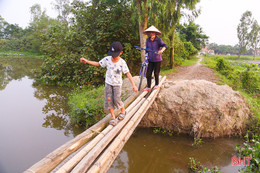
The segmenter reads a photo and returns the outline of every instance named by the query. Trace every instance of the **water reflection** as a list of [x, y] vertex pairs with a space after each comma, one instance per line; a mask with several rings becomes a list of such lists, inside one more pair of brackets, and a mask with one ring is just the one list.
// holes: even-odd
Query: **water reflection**
[[16, 58], [4, 58], [0, 57], [0, 114], [1, 118], [0, 125], [0, 137], [1, 141], [0, 150], [0, 173], [18, 172], [22, 172], [40, 160], [45, 156], [71, 139], [84, 130], [71, 125], [70, 121], [68, 108], [66, 104], [69, 89], [62, 87], [50, 87], [37, 84], [34, 79], [35, 73], [32, 71], [37, 71], [40, 67], [43, 61], [38, 59]]
[[173, 172], [181, 172], [185, 173], [189, 171], [188, 165], [190, 157], [193, 157], [203, 165], [209, 168], [216, 166], [224, 170], [228, 170], [233, 172], [237, 171], [239, 167], [231, 166], [231, 159], [235, 152], [235, 144], [239, 144], [243, 141], [238, 138], [222, 138], [214, 140], [207, 139], [209, 140], [204, 139], [204, 142], [201, 146], [197, 147], [192, 146], [193, 142], [193, 138], [188, 136], [182, 136], [176, 135], [171, 137], [162, 135], [154, 134], [151, 129], [138, 129], [135, 134], [133, 134], [111, 167], [108, 172], [110, 173], [123, 172], [133, 173], [138, 172], [150, 172], [157, 173], [166, 172], [164, 173]]
[[67, 95], [70, 91], [70, 89], [69, 88], [61, 87], [45, 86], [38, 84], [35, 82], [32, 86], [36, 89], [34, 93], [35, 98], [39, 99], [40, 100], [45, 100], [45, 104], [43, 108], [42, 109], [43, 114], [45, 114], [45, 118], [44, 119], [45, 121], [42, 126], [46, 128], [53, 128], [59, 130], [64, 130], [64, 135], [68, 136], [69, 134], [73, 134], [73, 136], [75, 136], [82, 132], [84, 129], [77, 126], [72, 125], [70, 122], [69, 114], [69, 110], [67, 104]]
[[6, 87], [9, 82], [13, 80], [17, 80], [22, 78], [26, 76], [30, 77], [28, 78], [33, 78], [34, 74], [33, 72], [32, 74], [32, 69], [40, 69], [41, 63], [42, 65], [42, 60], [38, 59], [30, 58], [24, 58], [6, 57], [4, 58], [0, 57], [0, 90], [2, 90]]
[[[69, 117], [69, 111], [67, 105], [67, 94], [69, 93], [70, 89], [63, 87], [59, 87], [45, 86], [38, 83], [34, 81], [32, 85], [34, 89], [34, 97], [40, 100], [46, 102], [42, 109], [42, 113], [45, 115], [44, 120], [42, 127], [49, 128], [53, 128], [57, 130], [64, 130], [64, 135], [69, 136], [67, 135], [72, 134], [75, 136], [82, 132], [85, 129], [76, 127], [71, 125]], [[4, 90], [8, 84], [13, 80], [20, 80], [26, 76], [30, 79], [34, 78], [36, 73], [35, 72], [40, 70], [41, 65], [43, 61], [41, 59], [29, 58], [22, 58], [8, 57], [2, 58], [1, 56], [0, 61], [0, 90]]]

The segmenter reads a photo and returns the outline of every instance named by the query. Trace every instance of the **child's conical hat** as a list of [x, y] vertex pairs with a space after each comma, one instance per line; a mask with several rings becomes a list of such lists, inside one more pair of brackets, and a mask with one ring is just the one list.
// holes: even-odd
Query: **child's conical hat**
[[151, 26], [144, 31], [144, 34], [148, 34], [150, 32], [154, 32], [157, 34], [155, 35], [160, 35], [161, 33], [157, 28], [152, 25], [153, 26]]

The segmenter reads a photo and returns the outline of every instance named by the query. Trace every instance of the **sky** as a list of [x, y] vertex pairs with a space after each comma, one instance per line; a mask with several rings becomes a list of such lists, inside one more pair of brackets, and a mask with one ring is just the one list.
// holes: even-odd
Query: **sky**
[[[233, 46], [238, 43], [237, 32], [237, 27], [240, 21], [240, 19], [243, 13], [248, 10], [251, 11], [253, 16], [258, 22], [260, 25], [260, 0], [201, 0], [197, 7], [201, 8], [201, 14], [195, 21], [196, 24], [199, 24], [206, 35], [209, 36], [209, 43], [214, 43], [227, 45], [231, 45]], [[52, 3], [56, 0], [0, 0], [0, 15], [10, 24], [17, 24], [21, 27], [25, 28], [29, 23], [31, 19], [30, 11], [30, 7], [37, 3], [41, 5], [42, 9], [46, 9], [47, 15], [53, 18], [57, 16], [56, 12], [53, 8]]]

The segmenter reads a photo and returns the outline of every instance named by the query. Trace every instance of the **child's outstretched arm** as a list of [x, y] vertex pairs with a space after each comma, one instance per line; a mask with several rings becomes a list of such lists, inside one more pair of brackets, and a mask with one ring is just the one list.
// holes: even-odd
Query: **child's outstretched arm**
[[126, 74], [132, 85], [134, 92], [137, 92], [138, 91], [137, 87], [136, 87], [133, 79], [131, 74], [129, 73], [131, 72], [127, 72]]
[[86, 60], [85, 58], [80, 58], [80, 62], [84, 63], [88, 63], [88, 64], [96, 66], [100, 66], [99, 62]]

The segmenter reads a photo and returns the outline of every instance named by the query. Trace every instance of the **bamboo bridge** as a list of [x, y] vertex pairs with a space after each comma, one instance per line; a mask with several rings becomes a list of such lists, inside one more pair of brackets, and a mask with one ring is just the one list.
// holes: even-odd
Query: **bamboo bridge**
[[[156, 89], [150, 93], [146, 92], [139, 92], [132, 95], [125, 101], [125, 105], [127, 114], [125, 118], [119, 122], [118, 122], [116, 126], [108, 125], [111, 115], [109, 114], [97, 123], [85, 131], [55, 150], [51, 153], [46, 156], [41, 160], [25, 171], [23, 173], [44, 173], [48, 172], [59, 173], [65, 173], [69, 172], [76, 173], [81, 173], [85, 172], [90, 173], [102, 172], [106, 172], [110, 167], [125, 144], [128, 140], [139, 123], [155, 99], [160, 89]], [[163, 83], [167, 77], [163, 77], [159, 85], [161, 87]], [[119, 110], [117, 110], [115, 115], [119, 115]]]

